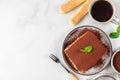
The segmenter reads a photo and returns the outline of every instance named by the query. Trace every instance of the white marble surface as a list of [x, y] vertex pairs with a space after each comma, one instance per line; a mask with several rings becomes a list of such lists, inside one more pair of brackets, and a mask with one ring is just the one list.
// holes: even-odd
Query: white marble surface
[[[63, 63], [65, 64], [62, 57], [61, 52], [62, 44], [65, 37], [71, 30], [79, 26], [84, 25], [91, 25], [96, 26], [103, 30], [108, 34], [116, 28], [117, 26], [111, 23], [105, 24], [97, 24], [90, 20], [88, 15], [77, 25], [73, 27], [69, 25], [68, 21], [69, 17], [78, 9], [76, 9], [69, 13], [64, 15], [58, 12], [58, 8], [61, 4], [65, 2], [67, 0], [0, 0], [0, 80], [71, 80], [71, 79], [67, 73], [65, 72], [63, 68], [56, 64], [51, 61], [48, 57], [50, 53], [52, 53], [58, 56]], [[115, 50], [120, 47], [120, 38], [113, 40], [111, 38], [113, 49], [114, 50]], [[110, 70], [112, 71], [112, 69], [107, 67], [102, 73], [110, 73], [109, 69]], [[79, 79], [83, 80], [90, 77], [78, 75]], [[119, 3], [120, 5], [120, 0], [113, 0], [115, 1], [118, 8], [116, 9], [120, 9]], [[117, 11], [118, 16], [120, 16], [118, 10]]]

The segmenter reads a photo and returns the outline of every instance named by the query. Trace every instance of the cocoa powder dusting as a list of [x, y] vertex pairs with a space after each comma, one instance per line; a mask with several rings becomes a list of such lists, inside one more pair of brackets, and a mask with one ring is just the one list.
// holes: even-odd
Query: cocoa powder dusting
[[97, 66], [102, 67], [103, 63], [103, 60], [101, 59], [96, 63], [95, 67], [99, 67]]
[[115, 56], [113, 60], [113, 64], [117, 71], [120, 72], [120, 50]]
[[[98, 31], [86, 28], [82, 30], [79, 30], [79, 29], [71, 32], [71, 33], [66, 40], [66, 41], [63, 47], [65, 49], [67, 47], [73, 42], [80, 36], [86, 32], [89, 31], [93, 32], [97, 37], [100, 41], [101, 38], [100, 33]], [[103, 60], [101, 59], [93, 66], [96, 67], [102, 67], [103, 65]], [[69, 60], [67, 60], [69, 63], [69, 64], [73, 65], [72, 64]], [[71, 67], [75, 69], [73, 66], [71, 66]], [[72, 38], [70, 37], [73, 36]], [[105, 44], [104, 46], [106, 47]], [[65, 57], [67, 57], [66, 55]]]

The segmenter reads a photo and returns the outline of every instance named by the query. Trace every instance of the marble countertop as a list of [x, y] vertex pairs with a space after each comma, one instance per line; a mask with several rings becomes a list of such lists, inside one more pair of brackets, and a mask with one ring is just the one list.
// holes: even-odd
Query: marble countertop
[[[64, 15], [59, 13], [58, 8], [61, 4], [62, 4], [67, 0], [0, 0], [0, 80], [71, 80], [71, 79], [65, 70], [60, 66], [54, 63], [50, 60], [49, 55], [51, 53], [55, 54], [63, 63], [66, 66], [63, 60], [61, 53], [63, 40], [70, 31], [75, 28], [82, 25], [92, 25], [97, 27], [103, 30], [107, 33], [107, 35], [112, 31], [114, 31], [117, 26], [111, 23], [103, 24], [98, 24], [90, 20], [88, 15], [77, 25], [73, 27], [73, 26], [69, 25], [68, 20], [70, 17], [77, 9], [74, 10], [69, 13]], [[118, 49], [120, 46], [120, 38], [116, 39], [111, 39], [112, 45], [114, 50]], [[114, 1], [116, 5], [116, 14], [119, 18], [120, 17], [119, 12], [120, 4], [119, 6], [120, 2], [119, 0], [114, 0]], [[114, 72], [110, 66], [108, 66], [105, 70], [100, 73], [110, 73]], [[87, 79], [93, 76], [84, 76], [75, 74], [80, 78], [78, 79], [83, 80]]]

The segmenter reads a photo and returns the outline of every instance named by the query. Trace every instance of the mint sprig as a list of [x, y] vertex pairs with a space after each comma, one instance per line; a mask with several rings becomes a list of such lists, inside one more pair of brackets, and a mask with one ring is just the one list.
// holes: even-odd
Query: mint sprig
[[113, 32], [109, 34], [110, 38], [118, 38], [119, 37], [119, 33], [117, 32]]
[[110, 38], [114, 39], [120, 37], [120, 25], [119, 25], [116, 30], [116, 32], [111, 32], [109, 35]]
[[88, 53], [92, 51], [93, 47], [92, 46], [88, 46], [80, 50], [82, 52]]
[[119, 25], [116, 30], [119, 34], [120, 32], [120, 25]]

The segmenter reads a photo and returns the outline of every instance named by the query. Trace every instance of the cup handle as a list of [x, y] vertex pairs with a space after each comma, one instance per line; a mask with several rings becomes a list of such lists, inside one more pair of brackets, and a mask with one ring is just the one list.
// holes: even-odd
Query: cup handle
[[111, 21], [113, 24], [120, 25], [120, 20], [116, 15]]

